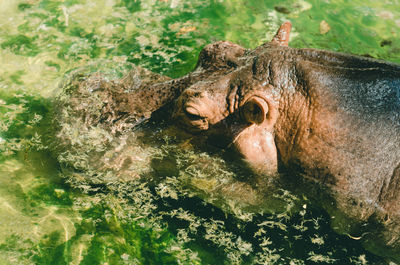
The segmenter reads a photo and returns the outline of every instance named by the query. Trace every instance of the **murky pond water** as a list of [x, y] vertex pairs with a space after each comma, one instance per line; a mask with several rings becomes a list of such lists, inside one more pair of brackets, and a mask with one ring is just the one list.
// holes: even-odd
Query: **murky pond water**
[[208, 148], [200, 150], [177, 134], [167, 123], [150, 123], [132, 132], [116, 136], [102, 127], [88, 127], [79, 120], [64, 113], [56, 115], [60, 103], [61, 83], [69, 78], [78, 68], [89, 73], [101, 71], [108, 80], [117, 79], [140, 66], [170, 77], [178, 77], [192, 70], [200, 50], [205, 44], [220, 40], [229, 40], [248, 48], [253, 48], [271, 38], [282, 21], [291, 20], [294, 26], [291, 47], [313, 47], [374, 57], [400, 63], [400, 1], [297, 0], [279, 1], [238, 0], [202, 1], [160, 0], [156, 1], [112, 0], [102, 1], [86, 0], [0, 0], [0, 264], [327, 264], [387, 264], [391, 262], [385, 255], [385, 250], [373, 251], [361, 242], [357, 234], [339, 234], [334, 231], [345, 231], [338, 216], [331, 216], [316, 207], [309, 198], [284, 187], [268, 190], [268, 197], [257, 193], [257, 177], [244, 169], [224, 152]]

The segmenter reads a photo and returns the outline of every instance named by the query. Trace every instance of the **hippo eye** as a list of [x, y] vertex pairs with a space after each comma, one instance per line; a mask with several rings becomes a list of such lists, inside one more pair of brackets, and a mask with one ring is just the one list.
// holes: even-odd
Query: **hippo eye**
[[191, 120], [197, 120], [204, 119], [204, 117], [202, 117], [196, 109], [192, 107], [187, 107], [184, 111], [187, 117]]
[[190, 113], [186, 111], [185, 112], [186, 116], [191, 120], [199, 120], [203, 118], [204, 117], [202, 117], [199, 115], [195, 115]]

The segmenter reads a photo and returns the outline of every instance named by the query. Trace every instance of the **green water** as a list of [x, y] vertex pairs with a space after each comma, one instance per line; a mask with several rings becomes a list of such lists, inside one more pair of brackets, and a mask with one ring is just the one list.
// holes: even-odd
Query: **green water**
[[[372, 253], [353, 235], [339, 235], [333, 231], [341, 224], [316, 207], [305, 197], [293, 194], [283, 189], [274, 190], [268, 198], [261, 198], [246, 182], [252, 175], [224, 158], [225, 154], [213, 150], [205, 152], [186, 144], [165, 124], [151, 124], [139, 131], [117, 139], [100, 128], [85, 129], [74, 119], [61, 121], [61, 134], [52, 121], [60, 90], [59, 85], [72, 69], [83, 67], [90, 72], [100, 70], [110, 79], [119, 77], [137, 65], [171, 77], [178, 77], [192, 70], [199, 52], [205, 44], [220, 40], [229, 40], [248, 48], [253, 48], [270, 39], [283, 21], [291, 20], [294, 26], [290, 46], [295, 47], [312, 47], [369, 56], [400, 63], [400, 4], [398, 0], [388, 1], [334, 0], [282, 1], [232, 0], [228, 1], [180, 0], [139, 1], [119, 0], [94, 1], [90, 0], [40, 0], [14, 1], [0, 0], [0, 264], [382, 264], [390, 263], [383, 249]], [[56, 148], [61, 138], [69, 142], [69, 149]], [[133, 162], [127, 169], [122, 165], [128, 155]]]

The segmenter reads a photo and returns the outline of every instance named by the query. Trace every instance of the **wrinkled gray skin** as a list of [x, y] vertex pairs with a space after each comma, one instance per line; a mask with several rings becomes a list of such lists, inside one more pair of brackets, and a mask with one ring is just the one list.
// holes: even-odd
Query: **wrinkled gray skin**
[[398, 253], [400, 249], [400, 65], [394, 64], [362, 57], [312, 49], [296, 49], [287, 47], [290, 24], [285, 23], [273, 41], [250, 51], [229, 42], [219, 42], [206, 46], [200, 54], [197, 67], [193, 72], [181, 78], [148, 85], [128, 94], [119, 95], [125, 113], [146, 117], [166, 104], [174, 102], [173, 119], [183, 129], [201, 137], [224, 139], [221, 145], [234, 147], [253, 169], [274, 177], [281, 171], [290, 171], [312, 180], [323, 188], [331, 199], [332, 205], [322, 205], [332, 214], [339, 212], [356, 221], [377, 224], [364, 232], [363, 239], [382, 247], [386, 251], [393, 250], [393, 257], [400, 260]]

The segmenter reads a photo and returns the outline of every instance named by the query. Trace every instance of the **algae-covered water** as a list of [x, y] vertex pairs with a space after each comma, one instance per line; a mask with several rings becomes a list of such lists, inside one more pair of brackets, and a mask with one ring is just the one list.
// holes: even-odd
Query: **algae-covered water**
[[[269, 190], [266, 195], [256, 191], [257, 176], [244, 169], [222, 151], [206, 148], [200, 149], [163, 122], [149, 123], [138, 129], [118, 135], [100, 126], [92, 126], [60, 109], [60, 102], [67, 102], [60, 85], [68, 82], [76, 72], [93, 73], [100, 71], [107, 80], [116, 80], [139, 66], [170, 77], [179, 77], [193, 69], [199, 52], [204, 45], [219, 40], [229, 40], [250, 49], [269, 40], [283, 21], [291, 20], [294, 26], [290, 46], [295, 47], [310, 47], [357, 54], [400, 63], [400, 1], [290, 0], [286, 1], [232, 0], [157, 0], [108, 0], [104, 1], [84, 0], [0, 0], [0, 264], [390, 264], [394, 264], [382, 249], [374, 249], [358, 235], [342, 226], [341, 216], [331, 216], [316, 207], [307, 196], [282, 187]], [[96, 109], [94, 102], [87, 110]]]

